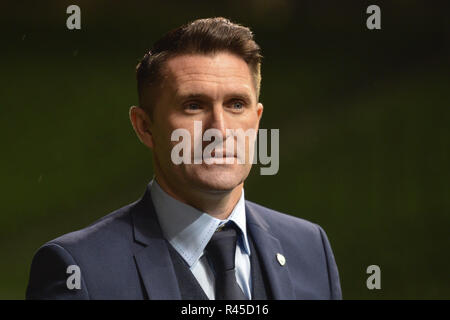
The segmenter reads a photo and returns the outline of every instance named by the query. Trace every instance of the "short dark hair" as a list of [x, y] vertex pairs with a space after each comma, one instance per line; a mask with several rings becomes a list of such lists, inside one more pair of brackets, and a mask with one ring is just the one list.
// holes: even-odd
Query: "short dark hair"
[[[179, 55], [186, 54], [209, 54], [223, 51], [227, 51], [235, 54], [245, 60], [251, 70], [255, 86], [257, 99], [259, 99], [260, 86], [261, 80], [261, 61], [262, 57], [260, 48], [254, 40], [252, 31], [248, 28], [238, 24], [234, 23], [227, 19], [222, 17], [214, 17], [216, 18], [199, 19], [172, 30], [159, 39], [145, 55], [136, 67], [136, 73], [140, 106], [152, 117], [154, 103], [156, 94], [155, 89], [158, 83], [162, 80], [161, 67], [169, 58]], [[150, 105], [143, 105], [145, 90], [154, 90], [151, 94]]]

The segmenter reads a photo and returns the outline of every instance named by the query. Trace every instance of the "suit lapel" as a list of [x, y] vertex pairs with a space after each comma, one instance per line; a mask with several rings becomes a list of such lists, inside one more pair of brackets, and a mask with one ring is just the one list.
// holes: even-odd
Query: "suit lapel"
[[246, 214], [249, 230], [254, 240], [254, 244], [258, 251], [260, 258], [265, 269], [271, 290], [273, 299], [278, 300], [289, 300], [296, 299], [291, 280], [288, 267], [288, 263], [283, 266], [277, 261], [277, 253], [285, 254], [278, 239], [275, 238], [268, 230], [269, 226], [257, 212], [246, 204]]
[[[151, 198], [149, 187], [148, 186], [142, 198], [131, 207], [132, 213], [134, 237], [139, 247], [134, 253], [134, 258], [149, 299], [160, 300], [181, 300], [181, 295], [176, 275], [169, 251], [168, 243], [163, 236], [161, 228], [157, 219]], [[252, 208], [246, 203], [246, 214], [248, 227], [267, 275], [273, 298], [279, 300], [288, 300], [296, 298], [292, 285], [288, 267], [288, 263], [281, 267], [276, 258], [277, 253], [285, 254], [279, 240], [270, 233], [268, 223]]]
[[163, 236], [153, 205], [150, 194], [149, 186], [148, 185], [145, 194], [135, 205], [132, 209], [134, 235], [135, 241], [139, 243], [139, 247], [134, 254], [134, 258], [148, 296], [152, 300], [181, 300], [180, 290], [168, 247], [168, 243]]

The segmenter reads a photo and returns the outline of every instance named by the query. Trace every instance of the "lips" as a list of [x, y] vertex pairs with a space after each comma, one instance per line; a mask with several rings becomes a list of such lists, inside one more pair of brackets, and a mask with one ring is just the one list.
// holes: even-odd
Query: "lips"
[[[222, 158], [227, 158], [234, 157], [234, 158], [236, 157], [234, 153], [235, 152], [226, 152], [225, 150], [217, 150], [217, 153], [220, 154], [220, 151], [222, 151]], [[211, 158], [215, 158], [216, 156], [216, 150], [213, 150], [211, 153]]]

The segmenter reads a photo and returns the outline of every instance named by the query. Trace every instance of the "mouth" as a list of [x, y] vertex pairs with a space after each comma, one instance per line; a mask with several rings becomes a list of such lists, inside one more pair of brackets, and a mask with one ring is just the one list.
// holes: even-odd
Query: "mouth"
[[[218, 150], [217, 153], [218, 155], [221, 154], [222, 154], [222, 158], [236, 158], [236, 154], [235, 156], [234, 152], [229, 152], [222, 150]], [[213, 150], [210, 157], [208, 156], [204, 158], [216, 158], [216, 150]], [[221, 158], [219, 156], [217, 157]]]

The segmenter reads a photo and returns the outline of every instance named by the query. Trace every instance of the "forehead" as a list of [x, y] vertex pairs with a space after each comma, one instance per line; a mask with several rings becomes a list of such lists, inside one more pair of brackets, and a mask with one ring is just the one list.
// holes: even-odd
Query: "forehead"
[[221, 52], [209, 55], [195, 54], [189, 54], [177, 56], [172, 58], [167, 61], [165, 74], [166, 78], [166, 84], [173, 89], [175, 94], [189, 93], [192, 91], [203, 91], [214, 90], [216, 93], [218, 89], [247, 91], [249, 94], [254, 93], [254, 88], [250, 68], [244, 60], [236, 55], [226, 52]]

